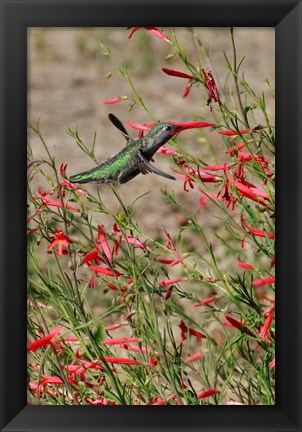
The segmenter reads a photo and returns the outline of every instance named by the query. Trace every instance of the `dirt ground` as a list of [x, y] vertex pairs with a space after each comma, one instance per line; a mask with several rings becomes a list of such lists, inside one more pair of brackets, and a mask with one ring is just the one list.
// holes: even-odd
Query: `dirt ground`
[[[95, 130], [97, 137], [95, 151], [99, 163], [118, 152], [125, 144], [125, 140], [109, 121], [107, 117], [111, 111], [125, 123], [129, 120], [140, 123], [153, 121], [149, 114], [137, 104], [132, 105], [134, 95], [128, 81], [119, 74], [119, 66], [126, 67], [136, 90], [156, 120], [177, 121], [189, 121], [200, 119], [213, 122], [213, 117], [206, 103], [207, 95], [204, 87], [194, 87], [186, 98], [181, 97], [188, 80], [165, 75], [160, 69], [164, 67], [188, 72], [177, 56], [167, 59], [172, 50], [170, 45], [141, 28], [131, 39], [127, 38], [129, 32], [124, 28], [33, 28], [28, 30], [28, 121], [35, 125], [39, 117], [42, 134], [51, 151], [55, 155], [58, 166], [62, 163], [68, 164], [67, 174], [71, 175], [93, 167], [93, 162], [79, 149], [74, 140], [66, 132], [68, 128], [77, 129], [84, 143], [91, 144]], [[183, 182], [179, 180], [174, 182], [151, 174], [147, 176], [138, 176], [129, 183], [119, 186], [119, 192], [128, 205], [139, 195], [151, 191], [148, 195], [136, 204], [135, 218], [138, 224], [150, 235], [162, 235], [163, 226], [174, 232], [182, 221], [177, 219], [177, 214], [166, 203], [159, 189], [166, 188], [174, 191], [178, 199], [185, 207], [194, 209], [199, 196], [198, 189], [186, 194], [183, 189]], [[269, 87], [263, 81], [268, 79], [273, 89], [275, 74], [275, 34], [272, 28], [239, 28], [234, 30], [238, 54], [238, 62], [245, 56], [242, 67], [247, 81], [259, 95], [263, 91], [267, 98], [267, 105], [272, 121], [274, 120], [274, 106]], [[212, 71], [219, 87], [222, 99], [228, 98], [231, 81], [227, 79], [224, 51], [232, 63], [232, 46], [228, 28], [201, 28], [196, 30], [205, 49], [200, 60], [201, 67]], [[210, 164], [214, 162], [223, 146], [223, 138], [216, 134], [202, 134], [198, 130], [184, 131], [179, 139], [183, 148]], [[177, 34], [180, 45], [184, 48], [189, 59], [194, 65], [198, 63], [190, 29], [178, 28]], [[100, 188], [105, 204], [113, 211], [119, 207], [108, 185], [88, 185], [91, 191]], [[29, 132], [28, 138], [36, 159], [45, 157], [45, 151], [36, 136]], [[162, 170], [171, 173], [170, 156], [158, 154], [156, 158], [156, 165]], [[117, 96], [128, 96], [126, 100], [114, 105], [105, 105], [103, 101]], [[215, 155], [209, 155], [208, 146], [203, 145], [210, 139]], [[100, 43], [111, 49], [111, 55], [104, 55]], [[137, 131], [126, 127], [133, 137], [137, 136]], [[251, 126], [256, 126], [262, 119], [251, 120]], [[206, 223], [209, 217], [206, 213], [201, 215]], [[167, 35], [171, 35], [171, 29], [162, 29]], [[208, 49], [211, 63], [205, 53]], [[38, 188], [37, 182], [33, 187]]]

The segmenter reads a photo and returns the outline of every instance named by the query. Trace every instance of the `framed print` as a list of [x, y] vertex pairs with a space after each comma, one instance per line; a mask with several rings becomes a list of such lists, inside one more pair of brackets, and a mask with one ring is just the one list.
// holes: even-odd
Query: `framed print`
[[301, 241], [299, 220], [301, 212], [301, 1], [124, 2], [86, 1], [1, 1], [1, 307], [1, 430], [113, 430], [256, 430], [301, 431], [301, 294]]

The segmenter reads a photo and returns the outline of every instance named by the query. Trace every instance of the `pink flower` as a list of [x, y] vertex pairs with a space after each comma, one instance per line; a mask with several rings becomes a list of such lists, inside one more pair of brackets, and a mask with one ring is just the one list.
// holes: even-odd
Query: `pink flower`
[[64, 234], [62, 230], [59, 230], [55, 229], [55, 236], [50, 239], [52, 239], [52, 243], [49, 245], [47, 249], [50, 250], [56, 246], [58, 245], [58, 250], [56, 251], [56, 255], [59, 255], [66, 254], [69, 252], [66, 250], [63, 251], [63, 246], [67, 248], [70, 242], [70, 239]]
[[176, 278], [174, 279], [169, 279], [158, 281], [158, 285], [162, 286], [166, 286], [174, 284], [179, 282], [182, 281], [186, 280], [186, 278]]
[[217, 299], [217, 297], [216, 296], [212, 296], [214, 297], [210, 297], [205, 299], [204, 300], [194, 304], [195, 307], [197, 307], [209, 304], [216, 301]]
[[129, 98], [126, 96], [119, 96], [111, 99], [108, 99], [103, 101], [104, 104], [114, 104], [127, 99]]
[[185, 359], [185, 363], [190, 363], [194, 362], [198, 360], [202, 357], [202, 353], [201, 352], [197, 352], [199, 353], [196, 353], [190, 356]]
[[108, 356], [104, 356], [104, 360], [108, 363], [114, 364], [133, 365], [141, 365], [141, 362], [138, 361], [133, 359], [116, 357]]
[[254, 336], [252, 332], [247, 328], [246, 329], [245, 323], [234, 318], [227, 314], [223, 316], [227, 319], [228, 322], [227, 323], [223, 323], [224, 325], [234, 327], [241, 331], [242, 332], [246, 333], [247, 335]]
[[184, 78], [189, 80], [185, 89], [183, 93], [183, 97], [185, 97], [189, 94], [191, 87], [192, 82], [194, 79], [194, 77], [185, 73], [166, 68], [162, 68], [162, 71], [168, 75], [177, 77]]
[[61, 332], [62, 328], [63, 327], [56, 327], [52, 332], [45, 336], [40, 338], [40, 339], [33, 341], [28, 344], [27, 350], [30, 351], [35, 351], [40, 348], [43, 347], [47, 346], [52, 343], [52, 339], [53, 339]]
[[246, 224], [244, 220], [244, 216], [242, 213], [241, 219], [242, 225], [246, 228], [247, 228], [249, 234], [251, 234], [255, 236], [262, 237], [266, 238], [267, 237], [273, 240], [274, 238], [275, 240], [275, 235], [271, 232], [267, 232], [260, 229], [251, 227]]
[[252, 283], [252, 285], [258, 287], [268, 285], [274, 284], [275, 282], [275, 277], [271, 276], [266, 277], [257, 279], [255, 279]]
[[240, 262], [235, 263], [237, 264], [237, 267], [250, 270], [255, 270], [255, 268], [251, 265], [246, 263]]
[[197, 395], [197, 399], [201, 399], [209, 397], [219, 393], [221, 392], [217, 390], [212, 388], [208, 388], [210, 389], [207, 389]]
[[53, 200], [46, 197], [46, 192], [44, 193], [39, 193], [40, 194], [33, 196], [33, 199], [41, 199], [44, 205], [48, 207], [50, 206], [63, 208], [63, 207], [69, 210], [76, 211], [78, 211], [78, 209], [68, 204], [61, 204], [63, 203], [59, 200]]
[[220, 134], [229, 136], [233, 136], [246, 134], [252, 132], [249, 130], [240, 130], [236, 131], [228, 130], [222, 130], [217, 132]]
[[163, 146], [157, 150], [158, 153], [172, 155], [177, 155], [177, 152], [174, 150], [164, 146]]
[[125, 343], [136, 342], [139, 340], [137, 338], [133, 338], [123, 337], [121, 338], [117, 338], [105, 340], [104, 339], [101, 343], [104, 345], [113, 345]]
[[[212, 101], [212, 99], [219, 104], [219, 106], [220, 108], [222, 104], [221, 103], [218, 91], [212, 72], [208, 72], [207, 74], [203, 68], [202, 71], [209, 94], [209, 97], [207, 101], [207, 104], [210, 105]], [[211, 106], [211, 110], [212, 112], [212, 108]]]
[[199, 338], [205, 338], [207, 337], [203, 334], [197, 331], [187, 327], [187, 326], [182, 320], [180, 324], [179, 323], [179, 327], [181, 330], [181, 337], [182, 341], [186, 340], [188, 333], [192, 336], [195, 336]]
[[132, 37], [135, 32], [142, 28], [148, 31], [157, 37], [165, 41], [170, 42], [167, 36], [155, 27], [127, 27], [127, 30], [133, 29], [129, 35], [128, 38], [129, 39]]

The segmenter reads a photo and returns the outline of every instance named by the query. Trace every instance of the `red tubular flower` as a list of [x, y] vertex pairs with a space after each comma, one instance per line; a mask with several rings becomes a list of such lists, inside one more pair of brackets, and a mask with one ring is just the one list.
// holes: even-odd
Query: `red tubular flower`
[[172, 155], [177, 155], [177, 152], [174, 150], [164, 146], [160, 148], [157, 151], [157, 153]]
[[216, 296], [212, 296], [214, 297], [210, 297], [205, 299], [204, 300], [194, 304], [195, 308], [196, 307], [207, 305], [216, 301], [217, 299], [217, 297]]
[[197, 395], [197, 399], [201, 399], [209, 397], [219, 393], [221, 392], [217, 390], [212, 388], [208, 388], [210, 389], [207, 389]]
[[184, 78], [189, 80], [185, 89], [183, 93], [183, 97], [186, 97], [189, 93], [191, 88], [191, 84], [194, 79], [194, 77], [185, 73], [178, 71], [166, 68], [162, 68], [162, 71], [168, 75], [177, 77]]
[[190, 356], [185, 359], [185, 363], [190, 363], [194, 362], [198, 360], [202, 357], [202, 353], [201, 352], [197, 352], [199, 353], [196, 353]]
[[208, 171], [217, 171], [221, 170], [225, 171], [230, 169], [231, 168], [229, 164], [225, 163], [224, 164], [208, 166], [203, 166], [202, 169]]
[[127, 30], [133, 29], [129, 35], [128, 38], [129, 39], [132, 37], [135, 32], [142, 28], [148, 31], [152, 34], [161, 39], [165, 41], [170, 42], [167, 36], [155, 27], [127, 27]]
[[[203, 68], [202, 71], [205, 81], [206, 85], [208, 89], [209, 97], [207, 101], [208, 106], [209, 105], [212, 103], [212, 99], [213, 100], [219, 104], [219, 106], [220, 108], [222, 104], [221, 103], [218, 91], [212, 72], [208, 72], [207, 74]], [[211, 107], [211, 112], [212, 110], [212, 105]]]
[[182, 341], [186, 340], [188, 333], [192, 336], [195, 336], [199, 338], [205, 338], [207, 337], [203, 334], [197, 331], [187, 327], [187, 326], [182, 320], [180, 324], [179, 323], [179, 327], [181, 330], [181, 337]]
[[118, 323], [116, 324], [115, 324], [105, 327], [105, 330], [108, 331], [112, 331], [122, 327], [123, 325], [119, 323]]
[[263, 278], [255, 279], [252, 283], [253, 286], [259, 287], [267, 285], [270, 285], [275, 283], [275, 277], [268, 276]]
[[168, 290], [165, 296], [165, 301], [167, 301], [171, 296], [174, 288], [173, 284]]
[[247, 228], [249, 234], [251, 234], [255, 236], [262, 237], [266, 238], [267, 237], [273, 240], [274, 238], [275, 240], [275, 235], [271, 232], [267, 232], [257, 228], [253, 228], [249, 226], [245, 223], [243, 214], [241, 215], [241, 219], [242, 225], [246, 228]]
[[39, 385], [50, 384], [64, 384], [64, 381], [60, 378], [57, 376], [49, 376], [41, 375], [43, 379], [40, 381]]
[[217, 132], [220, 134], [230, 136], [243, 135], [251, 132], [251, 130], [240, 130], [236, 131], [230, 130], [222, 130]]
[[273, 360], [269, 363], [269, 367], [271, 368], [275, 368], [275, 358], [273, 358]]
[[117, 338], [105, 340], [104, 339], [101, 343], [104, 345], [116, 345], [120, 344], [125, 343], [137, 342], [138, 340], [137, 338], [133, 338], [123, 337], [121, 338]]
[[112, 255], [111, 250], [106, 239], [106, 237], [104, 225], [100, 225], [102, 226], [98, 226], [98, 239], [96, 243], [97, 247], [102, 249], [107, 258], [109, 262], [112, 262]]
[[39, 348], [47, 346], [52, 343], [52, 339], [60, 333], [62, 329], [62, 327], [56, 327], [52, 332], [45, 336], [28, 344], [27, 350], [30, 351], [35, 351]]
[[140, 124], [129, 121], [125, 122], [131, 127], [137, 130], [143, 131], [147, 131], [152, 128], [155, 124], [156, 123], [144, 124]]
[[158, 285], [163, 286], [165, 286], [172, 285], [181, 281], [183, 281], [187, 279], [185, 278], [176, 278], [174, 279], [169, 279], [158, 281]]
[[227, 150], [225, 153], [232, 155], [240, 150], [246, 146], [246, 143], [241, 143], [237, 145], [234, 142], [234, 146]]
[[103, 275], [111, 277], [117, 276], [121, 276], [121, 273], [116, 270], [114, 272], [109, 268], [102, 267], [98, 266], [95, 266], [89, 265], [89, 267], [95, 274], [99, 275]]
[[251, 265], [246, 263], [240, 262], [235, 263], [237, 264], [237, 267], [250, 270], [255, 270], [255, 268]]
[[134, 365], [141, 365], [142, 363], [138, 361], [133, 359], [116, 357], [108, 356], [104, 356], [104, 360], [108, 363], [113, 364]]
[[[33, 196], [33, 199], [41, 199], [44, 205], [48, 207], [53, 206], [51, 207], [56, 207], [63, 208], [62, 202], [59, 200], [54, 200], [50, 199], [43, 195], [39, 193], [38, 195]], [[64, 208], [74, 211], [78, 211], [78, 209], [68, 204], [64, 204]]]
[[246, 329], [245, 323], [242, 322], [234, 318], [229, 315], [225, 315], [223, 316], [227, 319], [228, 323], [223, 323], [223, 325], [234, 327], [241, 331], [242, 332], [246, 333], [247, 335], [254, 336], [252, 332], [247, 328]]
[[86, 264], [88, 264], [94, 261], [97, 265], [98, 263], [98, 262], [102, 261], [100, 257], [99, 258], [99, 253], [97, 249], [93, 249], [93, 250], [85, 255], [82, 259], [82, 261]]
[[179, 78], [193, 79], [194, 77], [183, 72], [178, 71], [166, 68], [162, 68], [162, 71], [168, 75], [172, 76], [181, 77]]
[[216, 124], [200, 121], [197, 121], [193, 122], [168, 122], [169, 124], [176, 125], [182, 128], [179, 130], [175, 131], [172, 135], [177, 134], [182, 131], [185, 130], [189, 129], [198, 128], [213, 127], [217, 126]]
[[66, 253], [68, 253], [65, 249], [63, 252], [63, 246], [65, 246], [67, 248], [70, 242], [70, 239], [64, 234], [62, 230], [59, 230], [55, 229], [55, 235], [56, 236], [52, 237], [52, 243], [49, 245], [47, 249], [50, 250], [56, 246], [57, 244], [58, 246], [58, 250], [56, 251], [56, 255], [68, 254]]
[[127, 99], [129, 98], [126, 96], [119, 96], [111, 99], [108, 99], [103, 101], [104, 104], [114, 104]]
[[270, 309], [269, 307], [269, 312], [267, 315], [267, 316], [266, 320], [259, 333], [260, 338], [261, 336], [262, 341], [268, 344], [270, 344], [270, 337], [269, 330], [273, 321], [274, 316], [274, 312], [275, 308], [273, 305]]
[[227, 176], [226, 177], [227, 181], [230, 186], [236, 187], [239, 194], [240, 195], [250, 199], [262, 205], [267, 206], [267, 205], [268, 204], [261, 200], [261, 196], [262, 198], [264, 195], [264, 199], [269, 199], [269, 198], [265, 192], [260, 190], [253, 185], [247, 182], [243, 182], [232, 179]]

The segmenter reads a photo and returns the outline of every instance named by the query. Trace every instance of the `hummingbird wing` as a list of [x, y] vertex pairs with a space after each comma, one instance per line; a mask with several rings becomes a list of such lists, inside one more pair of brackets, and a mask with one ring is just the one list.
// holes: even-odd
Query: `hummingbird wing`
[[176, 180], [176, 178], [175, 177], [165, 173], [160, 170], [154, 166], [145, 158], [141, 152], [138, 153], [138, 154], [141, 161], [140, 168], [141, 173], [143, 174], [147, 174], [148, 172], [152, 172], [158, 175], [172, 180]]
[[130, 137], [127, 131], [122, 123], [114, 114], [110, 113], [108, 116], [109, 119], [112, 123], [123, 135], [126, 138], [127, 142], [130, 138]]

